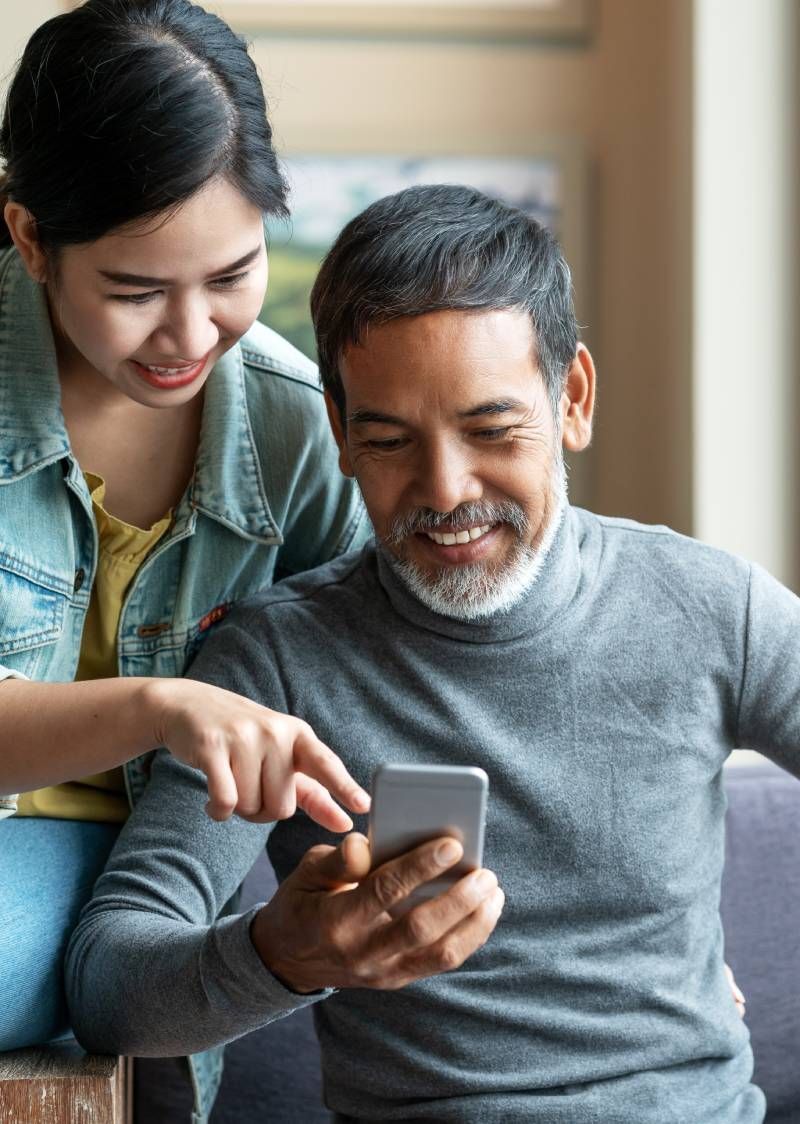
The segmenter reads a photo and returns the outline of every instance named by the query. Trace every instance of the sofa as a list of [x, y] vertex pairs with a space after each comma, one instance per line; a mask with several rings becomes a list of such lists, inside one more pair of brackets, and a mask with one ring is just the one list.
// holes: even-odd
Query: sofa
[[[728, 797], [726, 861], [721, 908], [726, 938], [726, 957], [747, 1000], [746, 1021], [751, 1033], [755, 1058], [754, 1080], [765, 1090], [768, 1102], [767, 1124], [800, 1124], [800, 783], [776, 766], [764, 761], [726, 769], [726, 786]], [[308, 1009], [235, 1041], [227, 1050], [225, 1075], [210, 1124], [329, 1124], [332, 1118], [323, 1105], [318, 1050]], [[137, 1124], [179, 1124], [189, 1120], [190, 1106], [185, 1078], [178, 1059], [142, 1059], [135, 1066], [135, 1117]], [[265, 857], [261, 858], [245, 882], [243, 906], [268, 899], [275, 885]]]

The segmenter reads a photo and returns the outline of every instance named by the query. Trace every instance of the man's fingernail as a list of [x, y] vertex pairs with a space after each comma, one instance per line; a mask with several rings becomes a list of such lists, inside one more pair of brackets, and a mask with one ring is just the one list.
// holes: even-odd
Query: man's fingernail
[[447, 840], [436, 849], [435, 856], [436, 860], [442, 865], [448, 865], [456, 861], [460, 854], [460, 847], [452, 840]]
[[482, 870], [473, 875], [473, 886], [478, 892], [485, 894], [497, 887], [497, 881], [495, 876], [490, 870]]

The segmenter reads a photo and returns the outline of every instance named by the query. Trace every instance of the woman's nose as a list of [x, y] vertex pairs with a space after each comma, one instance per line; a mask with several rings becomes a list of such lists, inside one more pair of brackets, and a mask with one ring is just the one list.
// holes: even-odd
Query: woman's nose
[[216, 346], [220, 337], [219, 329], [213, 318], [209, 302], [202, 298], [183, 300], [179, 302], [168, 302], [166, 319], [156, 332], [158, 346], [173, 358], [189, 361], [202, 359]]

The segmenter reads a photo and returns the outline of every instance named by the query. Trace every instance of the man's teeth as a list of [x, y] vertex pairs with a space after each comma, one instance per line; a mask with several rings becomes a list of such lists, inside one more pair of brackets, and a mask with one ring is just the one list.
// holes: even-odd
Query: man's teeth
[[479, 539], [490, 531], [492, 525], [485, 525], [456, 532], [440, 533], [432, 531], [426, 533], [430, 539], [440, 545], [447, 545], [464, 544]]

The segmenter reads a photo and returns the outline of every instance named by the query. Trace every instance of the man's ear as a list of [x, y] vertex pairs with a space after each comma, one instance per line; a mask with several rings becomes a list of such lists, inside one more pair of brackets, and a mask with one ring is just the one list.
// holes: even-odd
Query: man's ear
[[324, 396], [330, 426], [339, 451], [339, 466], [342, 474], [353, 478], [354, 474], [347, 446], [345, 424], [339, 407], [329, 392], [325, 389]]
[[592, 433], [592, 422], [595, 398], [595, 368], [593, 360], [587, 348], [579, 342], [575, 356], [570, 365], [560, 400], [562, 439], [565, 449], [574, 452], [580, 452], [589, 445]]
[[47, 258], [39, 242], [35, 220], [27, 208], [9, 199], [4, 208], [3, 215], [12, 239], [30, 277], [38, 283], [44, 283], [47, 278]]

